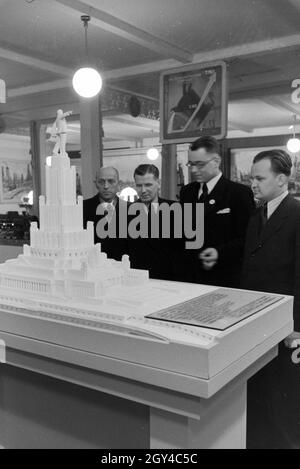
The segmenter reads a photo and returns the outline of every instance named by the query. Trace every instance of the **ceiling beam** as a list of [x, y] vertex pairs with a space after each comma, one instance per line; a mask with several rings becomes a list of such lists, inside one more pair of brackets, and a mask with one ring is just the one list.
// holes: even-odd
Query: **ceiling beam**
[[250, 43], [234, 46], [227, 48], [219, 49], [195, 54], [194, 57], [193, 62], [197, 63], [228, 59], [236, 57], [248, 57], [269, 52], [273, 52], [296, 48], [300, 48], [300, 34], [294, 34], [292, 35]]
[[[75, 112], [74, 105], [78, 107], [79, 99], [71, 87], [67, 87], [66, 89], [54, 89], [40, 94], [24, 95], [15, 97], [9, 96], [8, 97], [6, 104], [0, 104], [0, 112], [6, 113], [24, 112], [43, 107], [51, 108], [53, 106], [57, 110], [58, 108], [67, 109], [65, 108], [71, 109]], [[54, 117], [56, 114], [55, 110]]]
[[43, 83], [16, 88], [8, 90], [7, 93], [8, 98], [12, 98], [29, 95], [61, 89], [64, 89], [72, 86], [71, 79], [61, 79]]
[[54, 0], [57, 2], [82, 14], [86, 14], [91, 16], [91, 23], [96, 26], [100, 27], [101, 29], [117, 35], [157, 53], [162, 56], [172, 57], [180, 62], [185, 63], [193, 62], [193, 54], [177, 46], [175, 46], [161, 39], [156, 37], [151, 34], [128, 23], [104, 11], [91, 6], [80, 0]]
[[251, 134], [249, 133], [253, 133], [254, 128], [249, 126], [238, 123], [232, 120], [231, 119], [228, 123], [228, 128], [231, 130], [237, 130], [245, 132]]
[[291, 84], [294, 79], [299, 77], [299, 67], [297, 67], [297, 63], [295, 63], [295, 66], [289, 66], [287, 71], [284, 66], [277, 65], [267, 71], [254, 73], [243, 73], [230, 77], [230, 86], [231, 92], [238, 92], [249, 89], [253, 89], [259, 87], [265, 88], [267, 83], [267, 87], [282, 85], [286, 84], [286, 93], [292, 92]]
[[254, 88], [250, 88], [237, 91], [233, 91], [229, 93], [229, 101], [243, 101], [251, 99], [256, 99], [260, 100], [262, 97], [269, 96], [287, 95], [289, 91], [289, 88], [286, 83], [280, 83], [278, 84], [273, 84], [270, 86], [263, 86]]
[[108, 88], [119, 92], [127, 94], [131, 94], [137, 97], [141, 97], [140, 98], [149, 100], [159, 103], [159, 98], [155, 98], [155, 97], [139, 93], [136, 92], [132, 90], [114, 86], [115, 85], [109, 85]]
[[[300, 33], [294, 35], [286, 36], [279, 38], [256, 42], [220, 49], [213, 50], [195, 54], [192, 63], [203, 63], [218, 60], [224, 60], [237, 57], [244, 58], [273, 51], [276, 51], [300, 47]], [[131, 66], [107, 71], [103, 72], [103, 77], [107, 80], [117, 79], [144, 74], [164, 71], [178, 66], [178, 60], [172, 59], [168, 59]], [[10, 60], [20, 61], [25, 64], [34, 66], [39, 68], [68, 76], [72, 76], [74, 70], [56, 65], [52, 63], [43, 61], [23, 54], [9, 51], [10, 56]], [[65, 86], [69, 86], [69, 81], [58, 80], [57, 83], [59, 87]], [[5, 51], [5, 49], [0, 49], [0, 57], [1, 51]], [[68, 0], [58, 0], [61, 1], [70, 1]], [[76, 0], [70, 0], [72, 3]], [[52, 85], [56, 82], [50, 82]]]
[[[130, 116], [124, 115], [124, 117], [110, 116], [105, 118], [111, 122], [115, 122], [132, 126], [142, 128], [149, 130], [149, 132], [153, 130], [159, 130], [159, 122], [154, 120], [148, 119], [147, 118], [148, 122], [142, 122], [137, 119], [138, 118], [133, 118]], [[150, 139], [151, 135], [149, 135]]]
[[[224, 60], [236, 57], [246, 57], [277, 50], [282, 50], [299, 47], [300, 41], [300, 34], [286, 36], [281, 38], [247, 44], [195, 54], [193, 59], [193, 63], [200, 63], [209, 62], [217, 60]], [[106, 80], [115, 80], [128, 77], [136, 76], [149, 73], [159, 72], [178, 67], [178, 61], [173, 59], [169, 59], [116, 69], [103, 72], [103, 78]], [[70, 87], [71, 83], [70, 79], [61, 79], [37, 85], [33, 85], [7, 90], [8, 98], [33, 94], [58, 89], [62, 89]], [[26, 64], [30, 63], [31, 58], [37, 68], [39, 64], [42, 68], [43, 61], [22, 55], [27, 60]], [[71, 76], [74, 70], [66, 69], [64, 67], [56, 66], [60, 68], [61, 74], [64, 70], [65, 75]], [[55, 65], [48, 62], [43, 63], [51, 67], [53, 73], [55, 69]], [[21, 58], [21, 54], [14, 53], [17, 57]]]
[[[72, 86], [71, 79], [63, 79], [59, 80], [56, 80], [48, 82], [20, 87], [8, 90], [7, 95], [10, 98], [34, 94], [39, 93], [46, 92], [54, 90], [67, 88]], [[144, 95], [146, 94], [137, 93], [132, 90], [118, 87], [109, 84], [109, 88], [116, 91], [122, 92], [136, 96], [145, 99], [151, 100], [159, 103], [159, 99], [152, 96]], [[106, 75], [104, 72], [103, 74], [105, 77]]]
[[8, 60], [22, 64], [27, 66], [32, 67], [56, 74], [64, 76], [72, 76], [74, 70], [58, 65], [55, 63], [50, 62], [35, 58], [31, 56], [18, 52], [7, 49], [0, 47], [0, 58], [8, 59]]
[[277, 97], [273, 96], [268, 96], [270, 97], [265, 97], [261, 98], [261, 102], [262, 101], [278, 110], [284, 110], [297, 115], [297, 117], [300, 117], [300, 109], [293, 105], [288, 103]]
[[[253, 83], [247, 87], [236, 90], [231, 90], [229, 96], [231, 100], [252, 99], [256, 98], [260, 99], [260, 96], [276, 94], [274, 95], [286, 94], [290, 89], [289, 83], [285, 82], [279, 82], [281, 83], [274, 84], [274, 83], [269, 86], [262, 86], [263, 82], [260, 86], [253, 87]], [[70, 80], [61, 79], [63, 80], [57, 80], [46, 83], [36, 85], [32, 85], [8, 90], [8, 103], [11, 98], [15, 98], [28, 96], [41, 93], [45, 93], [57, 90], [57, 91], [65, 89], [71, 89], [71, 84]], [[128, 93], [135, 94], [133, 91], [131, 91], [109, 85], [110, 88]], [[156, 101], [156, 99], [150, 96], [140, 95], [142, 97]], [[16, 110], [18, 109], [17, 102], [16, 104]], [[11, 112], [13, 112], [14, 107], [13, 105]]]

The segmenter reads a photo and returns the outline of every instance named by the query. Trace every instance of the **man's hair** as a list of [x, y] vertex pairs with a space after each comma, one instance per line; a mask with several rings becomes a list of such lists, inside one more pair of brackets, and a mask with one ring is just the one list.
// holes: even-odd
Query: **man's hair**
[[195, 141], [190, 145], [190, 149], [191, 151], [195, 151], [201, 148], [205, 149], [207, 153], [216, 153], [220, 156], [220, 149], [218, 141], [213, 137], [209, 136], [205, 136], [201, 137]]
[[291, 176], [291, 171], [293, 164], [290, 156], [285, 150], [275, 149], [263, 151], [257, 154], [253, 160], [253, 164], [257, 163], [265, 159], [270, 161], [272, 170], [276, 174], [283, 174], [287, 176]]
[[153, 174], [153, 175], [155, 179], [159, 179], [159, 170], [155, 165], [151, 164], [141, 164], [135, 169], [134, 174], [134, 179], [136, 175], [137, 176], [143, 176], [147, 174]]

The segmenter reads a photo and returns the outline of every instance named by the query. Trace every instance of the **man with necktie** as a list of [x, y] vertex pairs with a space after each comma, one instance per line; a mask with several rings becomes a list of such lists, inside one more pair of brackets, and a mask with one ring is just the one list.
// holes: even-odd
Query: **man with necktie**
[[[160, 208], [163, 204], [172, 205], [174, 201], [163, 199], [159, 196], [160, 189], [159, 170], [154, 164], [141, 164], [134, 170], [134, 176], [137, 193], [139, 198], [137, 202], [145, 212], [147, 225], [147, 236], [135, 239], [129, 238], [129, 255], [132, 268], [148, 270], [150, 278], [168, 280], [174, 280], [177, 274], [174, 261], [176, 258], [176, 251], [181, 245], [181, 240], [174, 239], [171, 226], [170, 233], [170, 237], [163, 238], [162, 233], [162, 219], [164, 215]], [[152, 236], [151, 225], [155, 218], [159, 228], [158, 236]]]
[[247, 232], [244, 261], [242, 287], [247, 289], [294, 296], [294, 333], [279, 345], [279, 356], [248, 381], [248, 419], [247, 444], [248, 448], [300, 448], [300, 366], [292, 361], [293, 348], [300, 347], [300, 202], [294, 199], [288, 192], [288, 184], [292, 168], [291, 157], [283, 150], [275, 149], [261, 152], [254, 159], [252, 169], [252, 186], [255, 196], [262, 204], [251, 217]]
[[250, 188], [227, 179], [223, 176], [220, 168], [221, 160], [218, 141], [211, 136], [200, 138], [191, 144], [189, 151], [189, 160], [187, 165], [191, 170], [194, 181], [182, 188], [180, 196], [181, 203], [204, 203], [204, 245], [199, 252], [185, 251], [182, 261], [182, 280], [222, 286], [236, 287], [239, 285], [245, 237], [249, 218], [255, 207], [253, 194]]
[[[125, 209], [127, 212], [128, 204], [117, 196], [119, 189], [119, 174], [116, 168], [110, 167], [102, 167], [97, 172], [94, 182], [99, 192], [93, 197], [83, 201], [83, 219], [85, 229], [88, 221], [94, 222], [94, 239], [95, 243], [101, 243], [101, 251], [106, 253], [108, 257], [117, 260], [121, 260], [123, 254], [127, 253], [128, 248], [127, 244], [128, 240], [125, 238], [119, 238], [118, 234], [119, 230], [119, 214], [121, 205], [126, 205]], [[109, 225], [115, 222], [115, 236], [109, 236]], [[100, 231], [98, 222], [101, 222], [101, 226], [108, 228]]]

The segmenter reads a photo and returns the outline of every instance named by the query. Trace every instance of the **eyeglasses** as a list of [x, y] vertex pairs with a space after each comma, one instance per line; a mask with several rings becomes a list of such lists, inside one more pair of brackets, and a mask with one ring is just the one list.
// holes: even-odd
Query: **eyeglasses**
[[215, 157], [214, 157], [205, 162], [197, 161], [194, 162], [190, 161], [185, 165], [189, 168], [197, 167], [195, 168], [201, 169], [205, 167], [208, 163], [215, 159]]

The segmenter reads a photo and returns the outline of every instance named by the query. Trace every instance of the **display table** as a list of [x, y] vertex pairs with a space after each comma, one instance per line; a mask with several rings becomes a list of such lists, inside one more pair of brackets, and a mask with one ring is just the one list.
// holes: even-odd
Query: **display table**
[[[178, 330], [174, 324], [160, 325], [155, 335], [153, 321], [130, 319], [125, 330], [110, 321], [97, 327], [91, 322], [81, 322], [74, 315], [66, 321], [58, 315], [41, 314], [37, 311], [18, 311], [0, 307], [0, 339], [6, 342], [6, 365], [0, 366], [0, 444], [6, 448], [245, 448], [246, 436], [246, 392], [247, 380], [276, 356], [278, 343], [293, 331], [292, 297], [281, 297], [277, 301], [223, 331], [188, 326]], [[174, 287], [182, 290], [182, 298], [200, 296], [217, 290], [213, 287], [165, 282], [150, 282], [166, 288]]]

